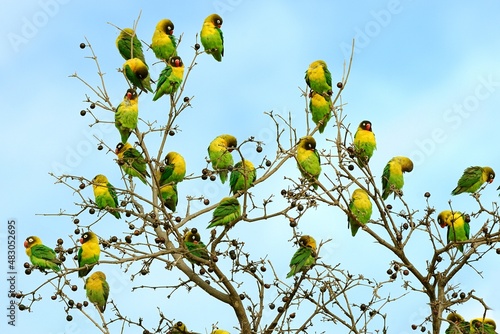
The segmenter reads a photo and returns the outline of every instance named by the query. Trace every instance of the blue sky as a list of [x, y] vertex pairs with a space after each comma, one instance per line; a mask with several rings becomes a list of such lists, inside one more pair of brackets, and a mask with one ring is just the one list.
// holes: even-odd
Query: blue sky
[[[187, 84], [185, 94], [194, 97], [192, 106], [177, 120], [182, 132], [169, 139], [169, 149], [181, 152], [188, 162], [188, 173], [198, 174], [203, 167], [207, 144], [218, 134], [232, 132], [241, 140], [250, 136], [267, 142], [260, 156], [250, 147], [243, 153], [256, 163], [265, 155], [274, 156], [274, 125], [264, 113], [271, 110], [282, 115], [291, 114], [299, 136], [305, 133], [304, 100], [298, 87], [305, 89], [304, 72], [312, 61], [322, 58], [327, 62], [335, 82], [341, 79], [352, 39], [357, 41], [350, 78], [342, 96], [348, 121], [353, 129], [363, 118], [372, 121], [379, 147], [369, 165], [378, 179], [387, 160], [396, 155], [408, 155], [415, 163], [415, 171], [405, 176], [405, 199], [422, 213], [425, 206], [423, 193], [431, 191], [430, 203], [438, 212], [447, 208], [451, 191], [465, 168], [472, 165], [490, 166], [500, 171], [500, 162], [495, 144], [500, 100], [500, 27], [498, 20], [499, 5], [495, 0], [476, 3], [443, 1], [433, 4], [407, 0], [395, 1], [359, 1], [346, 4], [332, 1], [301, 2], [235, 0], [167, 2], [117, 2], [42, 0], [4, 4], [0, 17], [0, 66], [6, 123], [2, 135], [5, 155], [0, 183], [3, 221], [14, 217], [18, 223], [18, 288], [29, 289], [44, 277], [38, 272], [26, 277], [21, 268], [26, 259], [22, 242], [28, 235], [38, 235], [50, 246], [61, 236], [69, 245], [74, 228], [69, 218], [45, 217], [38, 214], [75, 210], [73, 204], [78, 198], [71, 190], [55, 183], [49, 172], [62, 172], [91, 178], [98, 173], [107, 174], [117, 185], [121, 177], [112, 156], [96, 149], [94, 134], [113, 147], [119, 138], [113, 126], [104, 125], [89, 128], [90, 116], [80, 117], [79, 111], [89, 105], [83, 99], [92, 93], [70, 75], [76, 72], [92, 84], [99, 83], [88, 48], [81, 50], [78, 46], [86, 36], [92, 45], [105, 75], [106, 86], [115, 106], [121, 101], [126, 84], [117, 69], [123, 62], [114, 45], [118, 30], [106, 22], [122, 27], [131, 26], [142, 10], [137, 32], [141, 39], [149, 41], [157, 21], [168, 16], [175, 24], [175, 35], [184, 34], [179, 53], [187, 64], [193, 58], [192, 46], [206, 16], [216, 11], [224, 18], [225, 56], [220, 64], [207, 55], [200, 56]], [[351, 238], [342, 213], [321, 208], [308, 212], [299, 230], [324, 240], [332, 238], [325, 260], [341, 263], [349, 270], [382, 279], [392, 259], [365, 234]], [[288, 241], [292, 233], [287, 222], [273, 220], [239, 226], [232, 232], [234, 237], [249, 236], [248, 246], [256, 257], [270, 257], [281, 275], [287, 273], [289, 258], [295, 249]], [[47, 288], [43, 301], [34, 305], [33, 314], [18, 313], [18, 326], [14, 332], [25, 332], [37, 320], [37, 331], [45, 333], [78, 333], [89, 327], [89, 322], [74, 311], [74, 322], [67, 323], [61, 304], [49, 300]], [[493, 286], [499, 271], [486, 266], [499, 260], [489, 255], [477, 268], [483, 272], [483, 278], [468, 268], [454, 280], [466, 291], [473, 289], [494, 309], [488, 315], [495, 318], [500, 307], [498, 293]], [[132, 295], [140, 301], [152, 300], [151, 305], [140, 305], [156, 316], [156, 304], [169, 317], [188, 322], [192, 300], [204, 300], [203, 292], [194, 291], [185, 298], [166, 299], [166, 292], [146, 291]], [[422, 321], [426, 314], [425, 298], [405, 297], [406, 310], [390, 319], [390, 332], [406, 333], [412, 323]], [[130, 302], [129, 289], [144, 282], [130, 282], [129, 276], [110, 266], [101, 266], [113, 280], [111, 298], [117, 302]], [[208, 309], [205, 304], [196, 314], [204, 314], [188, 328], [203, 333], [217, 320], [228, 330], [235, 324], [231, 317], [222, 317], [229, 309]], [[215, 203], [228, 189], [217, 183], [185, 183], [179, 185], [179, 191], [205, 195]], [[140, 116], [148, 120], [166, 121], [167, 100], [154, 103], [142, 94], [140, 102]], [[121, 227], [108, 215], [94, 229], [102, 237], [123, 233]], [[471, 197], [464, 195], [453, 198], [453, 207], [466, 212], [476, 210], [477, 206]], [[497, 181], [484, 189], [481, 199], [489, 206], [498, 199]], [[318, 148], [329, 149], [335, 131], [331, 126], [321, 135], [317, 134]], [[287, 185], [279, 176], [259, 190], [263, 197]], [[480, 306], [472, 302], [457, 309], [467, 318], [480, 316]], [[424, 267], [427, 254], [416, 242], [414, 255], [418, 264]], [[298, 178], [298, 171], [291, 160], [280, 174]], [[476, 232], [484, 222], [484, 216], [470, 223], [472, 232]], [[135, 304], [123, 307], [131, 315], [141, 316]], [[5, 229], [1, 229], [1, 255], [5, 259]], [[112, 115], [103, 111], [96, 111], [100, 118], [111, 121]], [[82, 282], [75, 279], [80, 288], [75, 298], [84, 299]], [[152, 78], [157, 76], [162, 68], [158, 65], [151, 67]], [[286, 235], [278, 243], [272, 238], [277, 232]], [[318, 321], [316, 332], [331, 328]], [[150, 50], [145, 56], [151, 64], [156, 60]], [[203, 227], [209, 217], [204, 216], [196, 224]], [[380, 251], [380, 260], [365, 255]], [[387, 312], [401, 312], [400, 308], [388, 306]], [[90, 187], [83, 191], [84, 196], [93, 197]], [[85, 213], [81, 218], [91, 220], [91, 216]], [[261, 240], [253, 245], [251, 237]], [[158, 139], [151, 137], [153, 147]]]

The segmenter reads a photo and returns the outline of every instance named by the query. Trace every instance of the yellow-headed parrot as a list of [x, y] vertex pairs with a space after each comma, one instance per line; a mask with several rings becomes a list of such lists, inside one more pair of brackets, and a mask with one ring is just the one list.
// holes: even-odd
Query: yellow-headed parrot
[[96, 305], [102, 314], [105, 311], [110, 289], [108, 283], [107, 283], [105, 274], [101, 271], [97, 271], [87, 278], [84, 288], [86, 289], [86, 295], [90, 302]]
[[231, 152], [237, 148], [237, 139], [233, 136], [228, 134], [224, 134], [215, 138], [210, 144], [208, 148], [208, 154], [213, 167], [218, 173], [220, 177], [221, 182], [223, 183], [227, 180], [228, 168], [233, 165], [233, 158]]
[[154, 32], [152, 38], [151, 48], [155, 54], [157, 58], [168, 62], [170, 58], [177, 55], [176, 49], [177, 43], [175, 36], [173, 35], [174, 31], [174, 25], [171, 20], [167, 19], [161, 19], [157, 24]]
[[25, 251], [31, 262], [34, 266], [38, 267], [41, 271], [45, 272], [46, 269], [51, 269], [56, 272], [60, 271], [61, 260], [57, 258], [54, 250], [44, 245], [39, 237], [35, 236], [29, 236], [24, 242]]
[[[403, 175], [404, 172], [411, 172], [413, 169], [413, 162], [409, 158], [401, 156], [396, 156], [391, 159], [387, 164], [384, 169], [382, 177], [382, 184], [383, 192], [382, 196], [384, 200], [387, 199], [390, 194], [396, 191], [400, 192], [404, 184], [404, 180]], [[396, 197], [396, 193], [394, 193], [394, 198]]]
[[452, 190], [451, 194], [456, 195], [460, 194], [464, 192], [473, 193], [477, 191], [485, 182], [492, 183], [495, 177], [495, 173], [492, 168], [488, 167], [472, 166], [465, 169], [463, 174], [459, 180], [456, 188]]
[[92, 269], [94, 265], [98, 262], [100, 255], [100, 251], [99, 240], [96, 234], [90, 231], [83, 234], [79, 240], [82, 245], [79, 249], [78, 254], [78, 264], [80, 268], [84, 268], [79, 270], [79, 277], [83, 277], [87, 275]]
[[200, 35], [200, 39], [206, 53], [211, 54], [219, 63], [224, 55], [224, 43], [223, 34], [220, 28], [221, 28], [223, 21], [221, 17], [217, 14], [211, 14], [204, 21]]
[[318, 185], [314, 183], [320, 175], [321, 170], [320, 157], [318, 152], [316, 149], [316, 143], [315, 139], [311, 136], [306, 136], [301, 138], [298, 144], [297, 149], [296, 157], [299, 169], [303, 177], [308, 180], [313, 184], [314, 189], [318, 189]]
[[302, 271], [307, 271], [315, 264], [317, 255], [316, 250], [316, 242], [314, 238], [308, 235], [302, 235], [299, 240], [299, 249], [295, 253], [292, 258], [290, 262], [290, 267], [291, 269], [286, 278], [288, 278]]
[[92, 181], [93, 190], [96, 204], [99, 209], [105, 209], [118, 219], [122, 218], [119, 211], [109, 210], [109, 208], [117, 208], [119, 204], [117, 196], [116, 191], [112, 184], [108, 181], [107, 177], [101, 174], [97, 174]]
[[[456, 241], [465, 241], [469, 240], [470, 230], [470, 226], [465, 216], [461, 212], [457, 211], [443, 210], [438, 216], [438, 222], [442, 228], [447, 227], [447, 241], [448, 243]], [[463, 251], [464, 244], [458, 244], [457, 247], [462, 253]]]
[[120, 134], [122, 143], [126, 143], [132, 132], [136, 129], [138, 122], [138, 96], [137, 92], [133, 89], [128, 89], [126, 93], [122, 102], [118, 106], [115, 113], [115, 125], [118, 130]]
[[147, 183], [145, 178], [150, 176], [147, 170], [147, 165], [145, 160], [139, 151], [131, 146], [131, 144], [127, 142], [128, 143], [119, 143], [116, 147], [115, 152], [118, 156], [118, 163], [121, 167], [125, 173], [131, 176], [139, 178], [144, 184], [148, 184]]

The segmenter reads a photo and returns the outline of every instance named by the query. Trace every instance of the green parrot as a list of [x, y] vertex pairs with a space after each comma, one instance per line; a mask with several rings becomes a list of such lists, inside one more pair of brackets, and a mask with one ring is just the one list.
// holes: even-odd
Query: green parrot
[[132, 132], [136, 129], [138, 121], [138, 96], [137, 92], [133, 89], [128, 89], [125, 95], [123, 100], [116, 109], [115, 116], [115, 125], [118, 130], [120, 134], [122, 143], [126, 143]]
[[[311, 91], [309, 95], [310, 96], [309, 107], [312, 117], [313, 122], [317, 125], [319, 125], [318, 129], [320, 133], [323, 133], [326, 126], [328, 122], [331, 118], [331, 110], [333, 109], [333, 105], [330, 96], [325, 96], [314, 91]], [[320, 124], [318, 123], [323, 122]]]
[[449, 322], [449, 327], [445, 330], [445, 334], [465, 334], [470, 332], [470, 326], [469, 322], [465, 321], [463, 317], [457, 313], [453, 312], [448, 314], [447, 319], [450, 323]]
[[214, 170], [217, 170], [220, 177], [221, 182], [224, 183], [227, 179], [228, 172], [227, 169], [233, 165], [233, 158], [231, 153], [237, 146], [237, 139], [233, 136], [228, 134], [224, 134], [215, 138], [210, 144], [208, 148], [208, 154]]
[[361, 225], [365, 224], [370, 220], [372, 212], [372, 204], [367, 192], [365, 190], [358, 188], [353, 193], [349, 205], [350, 214], [348, 216], [348, 224], [350, 227], [353, 238], [359, 229]]
[[168, 19], [161, 19], [157, 24], [154, 32], [152, 38], [151, 48], [155, 54], [157, 58], [168, 62], [170, 58], [177, 55], [176, 49], [177, 43], [175, 36], [173, 35], [174, 31], [174, 24]]
[[365, 120], [360, 123], [356, 132], [354, 136], [354, 141], [353, 143], [356, 156], [357, 156], [359, 165], [363, 166], [368, 163], [373, 154], [373, 153], [376, 148], [376, 142], [374, 133], [372, 131], [372, 125], [370, 121]]
[[221, 17], [217, 14], [211, 14], [204, 21], [200, 35], [200, 39], [206, 53], [211, 54], [219, 63], [224, 55], [224, 43], [223, 34], [220, 28], [221, 28], [223, 21]]
[[[200, 258], [207, 260], [209, 259], [208, 251], [205, 244], [201, 240], [200, 234], [196, 228], [192, 228], [185, 233], [184, 240], [184, 244], [191, 254]], [[192, 263], [200, 265], [201, 264], [188, 258], [188, 260]]]
[[317, 60], [312, 62], [309, 67], [305, 73], [305, 80], [310, 89], [320, 94], [332, 95], [332, 80], [330, 71], [329, 71], [326, 63], [322, 60]]
[[[99, 209], [116, 208], [119, 206], [118, 200], [115, 188], [111, 185], [106, 177], [101, 174], [97, 174], [92, 181], [94, 195], [96, 204]], [[121, 217], [120, 212], [116, 211], [108, 211], [119, 220]]]
[[256, 173], [256, 169], [251, 161], [245, 159], [235, 164], [231, 172], [230, 179], [230, 189], [234, 195], [240, 191], [244, 192], [248, 190], [253, 184], [257, 177]]
[[138, 58], [133, 58], [126, 61], [123, 65], [123, 71], [125, 75], [128, 80], [133, 86], [138, 88], [145, 92], [145, 93], [149, 92], [153, 92], [150, 82], [151, 81], [149, 72], [148, 68], [143, 61]]
[[[382, 197], [385, 201], [390, 194], [396, 190], [400, 191], [404, 184], [403, 172], [411, 172], [413, 169], [413, 162], [409, 158], [401, 156], [396, 156], [391, 159], [387, 164], [384, 169], [382, 177], [382, 184], [383, 192]], [[394, 193], [394, 198], [396, 197], [396, 193]]]
[[130, 176], [139, 178], [144, 184], [148, 184], [147, 183], [145, 178], [150, 176], [147, 170], [147, 165], [145, 160], [139, 151], [131, 146], [131, 144], [127, 142], [128, 143], [119, 143], [116, 147], [115, 152], [118, 156], [118, 163], [126, 174], [130, 175]]
[[316, 242], [314, 238], [308, 235], [302, 235], [299, 240], [299, 249], [295, 253], [292, 258], [290, 262], [290, 267], [291, 269], [286, 278], [288, 278], [302, 271], [307, 271], [315, 264], [317, 255], [316, 252]]
[[45, 272], [46, 269], [51, 269], [56, 272], [60, 271], [60, 266], [59, 266], [62, 262], [57, 258], [54, 250], [42, 244], [42, 242], [40, 238], [36, 236], [29, 236], [24, 242], [24, 246], [26, 249], [26, 253], [30, 260], [33, 265], [37, 267], [42, 271]]
[[183, 81], [184, 69], [184, 64], [179, 56], [175, 56], [170, 58], [168, 65], [164, 68], [160, 74], [157, 84], [155, 94], [152, 101], [158, 100], [161, 96], [170, 94], [174, 94], [178, 89]]
[[[311, 182], [315, 182], [319, 176], [321, 171], [320, 157], [318, 152], [316, 149], [316, 143], [315, 139], [311, 136], [306, 136], [301, 138], [298, 144], [296, 156], [298, 167], [303, 177]], [[318, 184], [313, 184], [314, 189], [318, 188]]]
[[186, 164], [185, 160], [181, 154], [172, 151], [167, 154], [164, 160], [165, 166], [162, 166], [159, 171], [160, 172], [159, 181], [160, 186], [173, 183], [177, 183], [183, 181], [186, 173]]
[[492, 183], [495, 177], [495, 173], [492, 168], [488, 167], [472, 166], [465, 169], [463, 174], [459, 180], [456, 188], [452, 190], [451, 194], [456, 195], [460, 194], [464, 192], [473, 193], [477, 191], [481, 186], [484, 182]]
[[84, 269], [80, 269], [78, 273], [79, 277], [83, 277], [87, 275], [92, 269], [94, 265], [98, 262], [100, 255], [100, 251], [99, 240], [96, 234], [90, 231], [83, 234], [79, 241], [83, 245], [79, 248], [78, 255], [78, 263], [79, 267]]
[[470, 333], [485, 334], [496, 334], [496, 324], [494, 320], [493, 319], [485, 318], [476, 318], [470, 321]]
[[225, 197], [220, 201], [218, 205], [213, 212], [213, 216], [207, 228], [211, 228], [217, 226], [223, 226], [227, 225], [231, 226], [235, 224], [241, 216], [241, 207], [239, 202], [237, 198], [231, 197]]
[[176, 183], [172, 184], [168, 183], [160, 187], [160, 194], [159, 194], [163, 204], [169, 209], [173, 212], [175, 212], [177, 204], [178, 204], [178, 196], [177, 185]]
[[[461, 212], [457, 211], [453, 212], [449, 210], [443, 210], [438, 216], [438, 222], [442, 228], [448, 227], [447, 234], [447, 243], [458, 241], [465, 241], [469, 240], [470, 230], [470, 226]], [[464, 244], [458, 244], [457, 247], [462, 253], [463, 251]]]
[[97, 271], [87, 278], [84, 288], [86, 289], [86, 295], [90, 302], [96, 305], [102, 314], [105, 310], [107, 301], [109, 294], [109, 286], [106, 280], [106, 277], [104, 273], [100, 271]]
[[146, 63], [142, 49], [142, 45], [136, 34], [134, 30], [130, 28], [126, 28], [121, 31], [116, 40], [116, 45], [121, 56], [126, 60], [132, 59], [133, 58], [137, 58], [141, 60], [145, 65]]

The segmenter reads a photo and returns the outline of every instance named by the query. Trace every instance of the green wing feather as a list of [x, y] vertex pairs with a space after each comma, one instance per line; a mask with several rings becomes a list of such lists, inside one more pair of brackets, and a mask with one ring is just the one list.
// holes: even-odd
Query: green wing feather
[[150, 176], [146, 169], [147, 167], [146, 162], [139, 151], [134, 148], [130, 148], [123, 153], [123, 157], [126, 164], [122, 166], [127, 174], [138, 177], [142, 182], [146, 184], [145, 178]]
[[231, 224], [235, 222], [236, 220], [240, 218], [241, 214], [241, 207], [239, 202], [236, 198], [230, 197], [226, 197], [221, 200], [219, 204], [216, 208], [213, 213], [213, 217], [209, 224], [207, 228], [218, 226]]
[[56, 256], [56, 254], [54, 250], [42, 244], [38, 244], [31, 247], [31, 254], [30, 259], [33, 265], [37, 266], [41, 269], [51, 269], [55, 271], [60, 271], [59, 265], [61, 262]]
[[296, 252], [293, 256], [290, 263], [290, 267], [291, 269], [286, 278], [288, 278], [292, 276], [301, 271], [309, 269], [309, 267], [315, 263], [315, 258], [312, 249], [301, 247]]
[[478, 190], [482, 183], [482, 168], [478, 166], [473, 166], [475, 167], [470, 167], [466, 168], [463, 174], [459, 180], [456, 188], [452, 191], [451, 195], [456, 195], [465, 192], [474, 192]]

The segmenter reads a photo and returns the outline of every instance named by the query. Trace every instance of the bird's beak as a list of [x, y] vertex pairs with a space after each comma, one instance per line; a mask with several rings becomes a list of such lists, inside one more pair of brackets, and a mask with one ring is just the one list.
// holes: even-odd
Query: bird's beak
[[179, 67], [180, 65], [180, 60], [178, 59], [176, 59], [175, 62], [176, 67]]

